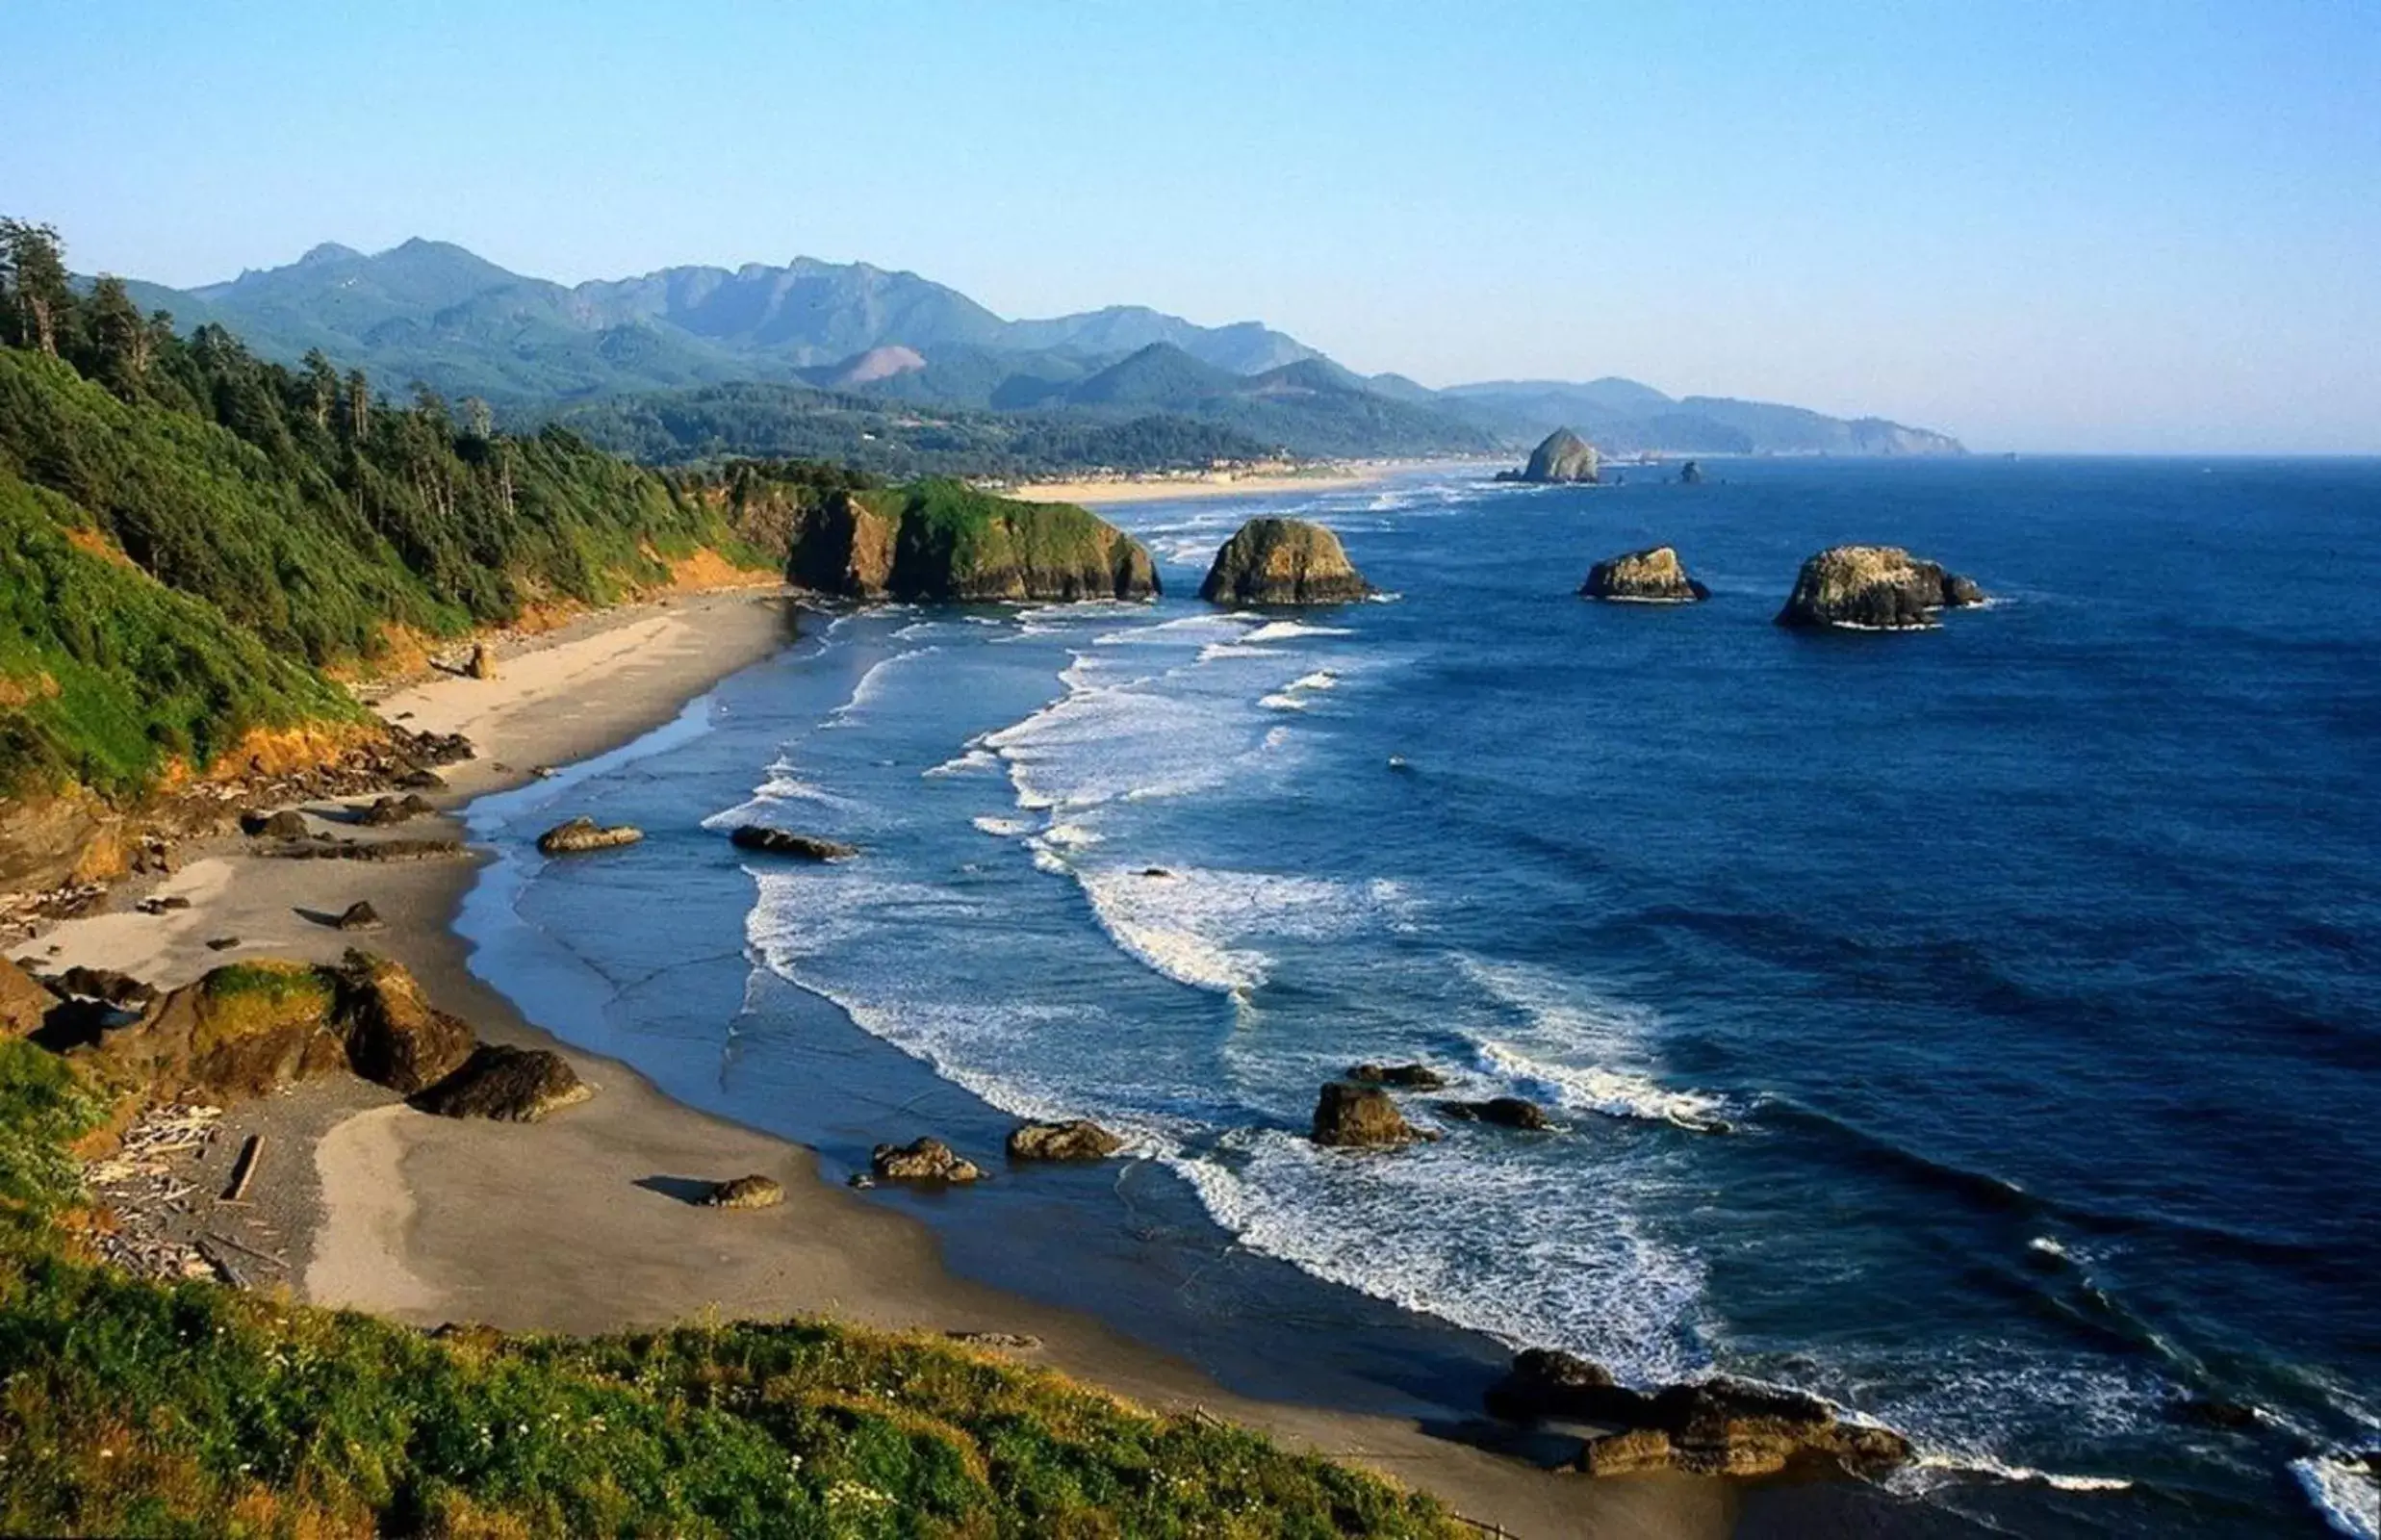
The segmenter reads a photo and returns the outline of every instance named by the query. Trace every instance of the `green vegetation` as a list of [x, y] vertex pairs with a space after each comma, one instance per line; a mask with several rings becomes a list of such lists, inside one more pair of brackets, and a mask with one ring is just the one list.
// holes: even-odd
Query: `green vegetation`
[[950, 1346], [810, 1322], [706, 1324], [585, 1340], [464, 1330], [431, 1337], [357, 1314], [306, 1308], [205, 1283], [151, 1284], [78, 1259], [74, 1243], [78, 1172], [63, 1147], [97, 1116], [66, 1063], [26, 1041], [0, 1041], [0, 1532], [194, 1536], [350, 1533], [815, 1536], [1447, 1536], [1452, 1529], [1430, 1501], [1226, 1425], [1139, 1413], [1082, 1387]]

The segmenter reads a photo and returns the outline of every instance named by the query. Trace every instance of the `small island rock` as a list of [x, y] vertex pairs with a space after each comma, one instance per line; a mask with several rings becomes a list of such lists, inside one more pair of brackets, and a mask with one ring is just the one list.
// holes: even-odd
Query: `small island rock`
[[1568, 427], [1560, 427], [1541, 442], [1522, 471], [1498, 473], [1497, 480], [1536, 484], [1571, 484], [1595, 483], [1600, 479], [1600, 462], [1597, 449]]
[[539, 836], [536, 849], [548, 856], [587, 852], [634, 844], [644, 837], [642, 831], [631, 826], [600, 827], [590, 818], [581, 816], [558, 825]]
[[1971, 579], [1949, 573], [1933, 562], [1917, 559], [1900, 548], [1849, 545], [1824, 551], [1805, 561], [1793, 591], [1776, 620], [1785, 627], [1872, 629], [1914, 629], [1934, 627], [1942, 609], [1981, 604], [1985, 597]]
[[1682, 484], [1700, 484], [1705, 478], [1698, 461], [1688, 460], [1683, 465], [1677, 479]]
[[885, 1179], [956, 1183], [973, 1182], [983, 1175], [981, 1168], [958, 1155], [939, 1140], [925, 1136], [907, 1145], [880, 1144], [872, 1151], [871, 1166], [876, 1176]]
[[1386, 1092], [1377, 1087], [1333, 1082], [1322, 1087], [1312, 1124], [1312, 1141], [1319, 1145], [1348, 1148], [1389, 1148], [1410, 1143], [1420, 1138]]
[[418, 1109], [440, 1116], [525, 1122], [539, 1120], [553, 1111], [586, 1100], [594, 1093], [561, 1056], [551, 1051], [482, 1043], [460, 1068], [413, 1099]]
[[1578, 592], [1582, 597], [1614, 602], [1677, 603], [1707, 600], [1708, 588], [1686, 574], [1674, 548], [1660, 545], [1594, 563]]
[[716, 1184], [700, 1201], [703, 1206], [742, 1210], [758, 1209], [781, 1204], [785, 1192], [779, 1182], [760, 1174], [749, 1174]]
[[1330, 529], [1308, 521], [1268, 517], [1248, 520], [1219, 551], [1200, 590], [1200, 598], [1214, 603], [1289, 605], [1341, 603], [1364, 599], [1373, 590], [1349, 561], [1337, 536]]
[[737, 848], [762, 854], [785, 856], [821, 861], [847, 860], [858, 854], [856, 846], [761, 825], [745, 825], [734, 829], [730, 834], [731, 843]]
[[1011, 1160], [1068, 1161], [1100, 1160], [1114, 1155], [1123, 1147], [1124, 1140], [1090, 1120], [1078, 1119], [1060, 1122], [1028, 1122], [1011, 1131], [1007, 1142], [1007, 1153]]

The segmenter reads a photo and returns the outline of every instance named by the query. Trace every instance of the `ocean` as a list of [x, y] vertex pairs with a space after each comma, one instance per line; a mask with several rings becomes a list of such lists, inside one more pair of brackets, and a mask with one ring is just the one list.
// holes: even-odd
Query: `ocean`
[[[1647, 1384], [1720, 1370], [1814, 1391], [1908, 1433], [1924, 1457], [1886, 1484], [1883, 1511], [2029, 1534], [2376, 1534], [2381, 1492], [2349, 1456], [2381, 1437], [2381, 464], [2366, 461], [1707, 461], [1702, 486], [1628, 466], [1601, 488], [1496, 487], [1473, 468], [1424, 470], [1352, 491], [1132, 505], [1109, 516], [1151, 545], [1168, 592], [1157, 603], [822, 610], [780, 657], [731, 679], [649, 739], [473, 808], [474, 834], [499, 853], [465, 908], [477, 968], [561, 1038], [627, 1060], [676, 1096], [814, 1144], [831, 1180], [864, 1168], [871, 1143], [936, 1133], [994, 1170], [980, 1191], [869, 1194], [933, 1223], [955, 1269], [1097, 1313], [1248, 1390], [1460, 1420], [1513, 1346], [1561, 1346]], [[1902, 545], [1979, 580], [1993, 601], [1922, 634], [1803, 634], [1771, 624], [1804, 555], [1850, 540]], [[1320, 1084], [1365, 1060], [1428, 1062], [1460, 1096], [1526, 1095], [1559, 1126], [1525, 1134], [1407, 1111], [1443, 1140], [1386, 1157], [1318, 1150], [1303, 1136]], [[1193, 597], [1215, 548], [1257, 511], [1323, 521], [1381, 592], [1375, 602], [1293, 613], [1223, 609]], [[1712, 594], [1697, 606], [1599, 605], [1574, 594], [1592, 560], [1669, 543]], [[1095, 1117], [1135, 1141], [1131, 1163], [1010, 1171], [998, 1142], [1016, 1116]], [[719, 831], [750, 818], [856, 842], [859, 859], [823, 868], [741, 856]], [[535, 834], [576, 812], [644, 826], [645, 844], [590, 860], [542, 861]]]

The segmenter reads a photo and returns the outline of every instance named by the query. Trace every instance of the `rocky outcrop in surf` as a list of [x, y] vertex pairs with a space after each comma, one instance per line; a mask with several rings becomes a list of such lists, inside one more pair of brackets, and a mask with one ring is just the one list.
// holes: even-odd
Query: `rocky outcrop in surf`
[[1408, 1123], [1393, 1099], [1378, 1087], [1334, 1082], [1322, 1087], [1312, 1123], [1311, 1137], [1318, 1145], [1345, 1148], [1395, 1148], [1425, 1138]]
[[1367, 1063], [1354, 1065], [1346, 1073], [1344, 1078], [1357, 1084], [1385, 1086], [1405, 1089], [1433, 1090], [1443, 1088], [1447, 1083], [1444, 1075], [1422, 1064], [1386, 1065]]
[[1570, 428], [1561, 426], [1540, 443], [1522, 471], [1498, 473], [1496, 480], [1536, 484], [1564, 484], [1596, 483], [1600, 478], [1600, 464], [1598, 450]]
[[1267, 517], [1249, 520], [1216, 554], [1199, 595], [1212, 603], [1282, 605], [1341, 603], [1363, 599], [1374, 591], [1348, 559], [1336, 533], [1309, 521]]
[[1704, 480], [1704, 476], [1698, 461], [1688, 459], [1680, 469], [1677, 479], [1681, 484], [1700, 484]]
[[623, 846], [639, 842], [644, 836], [642, 831], [630, 826], [599, 826], [590, 818], [581, 815], [552, 828], [539, 836], [536, 845], [541, 854], [550, 856], [581, 853]]
[[1982, 604], [1985, 596], [1972, 579], [1949, 573], [1934, 562], [1918, 559], [1900, 548], [1848, 545], [1823, 551], [1803, 563], [1795, 587], [1776, 620], [1781, 626], [1887, 630], [1928, 629], [1937, 624], [1941, 610]]
[[924, 1136], [907, 1145], [878, 1144], [872, 1152], [871, 1167], [876, 1176], [884, 1179], [963, 1184], [981, 1179], [983, 1172], [978, 1166], [960, 1156], [941, 1141]]
[[887, 491], [833, 492], [795, 519], [786, 575], [796, 586], [858, 600], [956, 601], [1062, 601], [1150, 598], [1162, 592], [1153, 561], [1140, 544], [1083, 508], [1063, 503], [1032, 503], [1000, 499], [954, 480], [930, 480]]
[[1011, 1161], [1082, 1161], [1107, 1159], [1123, 1148], [1124, 1140], [1090, 1120], [1078, 1119], [1064, 1122], [1028, 1122], [1011, 1131], [1007, 1142], [1007, 1154]]
[[1708, 588], [1686, 574], [1674, 548], [1660, 545], [1594, 563], [1578, 592], [1582, 597], [1614, 602], [1677, 603], [1698, 602], [1708, 598]]
[[1525, 1098], [1499, 1096], [1477, 1101], [1442, 1101], [1436, 1105], [1442, 1115], [1459, 1121], [1474, 1121], [1516, 1130], [1544, 1131], [1553, 1127], [1541, 1107]]
[[1914, 1452], [1907, 1439], [1885, 1427], [1848, 1421], [1819, 1398], [1724, 1376], [1674, 1385], [1650, 1394], [1618, 1384], [1602, 1367], [1560, 1350], [1529, 1349], [1518, 1355], [1509, 1373], [1487, 1393], [1490, 1411], [1510, 1421], [1582, 1423], [1613, 1430], [1583, 1441], [1574, 1468], [1593, 1476], [1665, 1470], [1703, 1476], [1760, 1476], [1797, 1469], [1833, 1469], [1868, 1476], [1907, 1462]]
[[762, 825], [746, 825], [735, 828], [730, 834], [730, 842], [737, 848], [755, 853], [820, 861], [847, 860], [858, 854], [857, 846]]

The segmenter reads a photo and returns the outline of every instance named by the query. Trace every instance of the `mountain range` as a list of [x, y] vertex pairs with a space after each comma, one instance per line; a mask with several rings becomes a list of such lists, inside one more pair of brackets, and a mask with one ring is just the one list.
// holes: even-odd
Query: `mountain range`
[[416, 239], [373, 255], [326, 243], [293, 263], [184, 292], [132, 282], [137, 303], [172, 312], [180, 328], [218, 322], [267, 357], [293, 362], [316, 348], [342, 366], [362, 366], [384, 390], [419, 381], [448, 397], [480, 396], [512, 422], [560, 419], [600, 444], [656, 460], [686, 460], [851, 445], [862, 460], [897, 451], [914, 459], [957, 434], [970, 444], [1139, 424], [1136, 441], [1195, 444], [1202, 453], [1320, 456], [1489, 452], [1529, 443], [1560, 424], [1575, 427], [1608, 452], [1906, 454], [1961, 452], [1956, 439], [1873, 418], [1843, 420], [1790, 406], [1706, 397], [1676, 398], [1635, 381], [1494, 381], [1432, 390], [1399, 374], [1358, 375], [1289, 335], [1252, 321], [1209, 327], [1143, 306], [1120, 306], [1041, 320], [1006, 320], [960, 292], [913, 273], [798, 258], [786, 266], [682, 267], [570, 286], [512, 272], [453, 244]]

